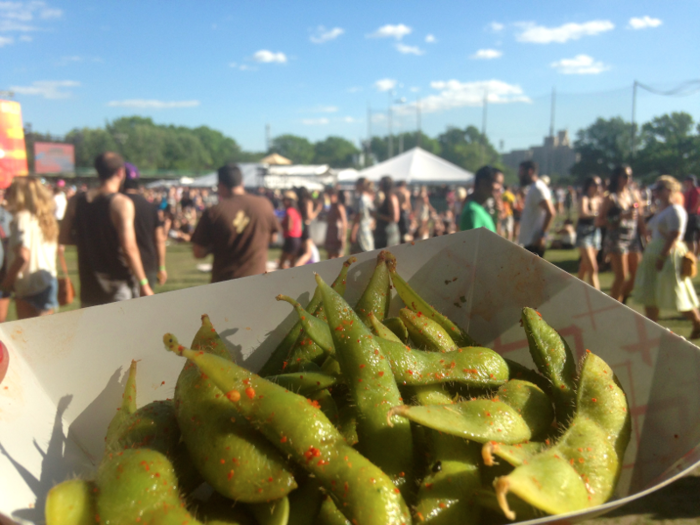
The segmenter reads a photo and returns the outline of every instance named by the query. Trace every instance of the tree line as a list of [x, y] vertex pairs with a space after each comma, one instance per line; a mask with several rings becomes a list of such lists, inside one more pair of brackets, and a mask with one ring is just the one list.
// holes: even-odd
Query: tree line
[[[103, 128], [75, 128], [62, 138], [25, 130], [29, 167], [33, 171], [33, 142], [38, 141], [56, 141], [74, 144], [76, 167], [91, 167], [96, 154], [108, 150], [116, 151], [144, 171], [166, 170], [200, 173], [212, 170], [228, 162], [257, 162], [270, 153], [277, 153], [297, 164], [328, 164], [335, 168], [364, 167], [417, 146], [474, 173], [484, 163], [501, 167], [509, 180], [515, 181], [515, 171], [503, 165], [501, 157], [488, 138], [472, 125], [462, 128], [450, 126], [435, 138], [420, 132], [409, 132], [383, 137], [375, 136], [358, 147], [343, 137], [331, 136], [316, 142], [291, 134], [278, 135], [271, 142], [269, 151], [257, 152], [244, 151], [234, 139], [206, 126], [193, 128], [157, 124], [150, 118], [131, 116], [107, 122]], [[580, 182], [593, 173], [606, 178], [616, 164], [629, 163], [637, 175], [650, 180], [661, 174], [669, 174], [681, 179], [692, 172], [700, 176], [700, 127], [687, 112], [675, 112], [657, 117], [640, 126], [631, 124], [620, 117], [596, 120], [593, 124], [577, 132], [574, 147], [579, 159], [571, 170], [570, 177], [562, 177], [562, 182]]]

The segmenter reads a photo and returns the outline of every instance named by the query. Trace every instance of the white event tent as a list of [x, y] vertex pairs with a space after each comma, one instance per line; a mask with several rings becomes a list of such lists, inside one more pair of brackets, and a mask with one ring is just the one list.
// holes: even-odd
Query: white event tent
[[408, 184], [427, 185], [468, 185], [473, 183], [474, 174], [459, 167], [435, 155], [417, 147], [376, 165], [367, 168], [359, 172], [359, 176], [365, 177], [369, 180], [376, 182], [386, 175], [391, 176], [395, 182], [403, 180]]

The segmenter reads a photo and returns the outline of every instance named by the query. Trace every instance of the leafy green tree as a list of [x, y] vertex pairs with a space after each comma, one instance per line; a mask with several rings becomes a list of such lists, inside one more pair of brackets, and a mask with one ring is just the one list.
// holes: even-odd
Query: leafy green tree
[[289, 159], [295, 164], [312, 164], [315, 154], [314, 145], [306, 138], [290, 134], [286, 134], [274, 138], [269, 153], [277, 153]]
[[314, 144], [314, 163], [319, 164], [327, 164], [334, 168], [344, 168], [353, 166], [355, 163], [355, 157], [359, 152], [356, 146], [351, 142], [341, 137], [331, 136]]
[[501, 161], [500, 156], [488, 139], [475, 126], [469, 126], [464, 129], [449, 127], [445, 132], [438, 136], [437, 140], [440, 146], [441, 157], [467, 170], [474, 172], [482, 166], [487, 164], [500, 166]]
[[631, 124], [620, 117], [615, 117], [607, 120], [600, 117], [590, 126], [577, 132], [577, 138], [574, 143], [574, 149], [579, 156], [578, 160], [571, 169], [571, 174], [580, 182], [594, 173], [606, 179], [616, 165], [630, 162], [631, 152], [632, 128]]
[[228, 163], [238, 161], [242, 152], [240, 147], [234, 139], [227, 137], [219, 131], [210, 128], [206, 126], [201, 126], [191, 130], [192, 134], [197, 137], [210, 156], [210, 163], [205, 167], [209, 169], [215, 169]]
[[[418, 132], [406, 132], [401, 134], [392, 136], [393, 140], [393, 154], [397, 156], [400, 152], [400, 140], [403, 139], [403, 153], [419, 145], [418, 136]], [[371, 152], [376, 158], [380, 162], [388, 159], [388, 136], [382, 137], [375, 137], [371, 138]], [[441, 150], [439, 142], [435, 139], [428, 136], [421, 132], [420, 135], [420, 147], [428, 152], [439, 155]]]
[[649, 179], [665, 174], [671, 175], [681, 180], [686, 176], [692, 173], [698, 173], [700, 166], [700, 136], [694, 132], [694, 123], [691, 115], [684, 112], [675, 112], [655, 118], [642, 126], [641, 135], [641, 147], [634, 164], [635, 173]]
[[83, 128], [81, 129], [73, 129], [65, 136], [65, 141], [74, 145], [75, 149], [75, 161], [76, 167], [92, 167], [96, 156], [100, 153], [106, 151], [117, 151], [117, 143], [109, 132], [104, 129], [99, 129]]

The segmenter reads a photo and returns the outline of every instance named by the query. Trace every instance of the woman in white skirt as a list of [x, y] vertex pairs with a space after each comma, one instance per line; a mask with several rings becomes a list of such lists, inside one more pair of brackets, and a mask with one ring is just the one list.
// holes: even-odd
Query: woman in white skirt
[[657, 212], [649, 221], [646, 227], [650, 240], [647, 246], [638, 272], [636, 276], [634, 294], [636, 301], [644, 305], [646, 317], [654, 321], [658, 321], [660, 309], [673, 310], [681, 313], [693, 322], [693, 329], [690, 339], [700, 338], [700, 314], [698, 310], [699, 302], [690, 278], [681, 278], [682, 259], [687, 252], [687, 247], [682, 241], [687, 222], [687, 214], [682, 205], [675, 204], [677, 195], [681, 188], [680, 183], [673, 177], [665, 175], [660, 177], [652, 188], [657, 205]]

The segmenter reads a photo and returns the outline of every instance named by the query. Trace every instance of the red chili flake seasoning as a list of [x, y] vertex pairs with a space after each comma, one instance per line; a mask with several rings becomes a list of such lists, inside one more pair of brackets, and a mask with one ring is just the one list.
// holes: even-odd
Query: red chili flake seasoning
[[593, 403], [597, 402], [597, 399], [596, 398], [591, 398], [592, 402], [595, 402]]
[[379, 350], [375, 349], [374, 354], [374, 355], [378, 355], [379, 354]]
[[383, 377], [384, 373], [385, 372], [381, 371], [379, 373], [378, 371], [378, 376], [381, 377]]
[[243, 384], [248, 385], [250, 384], [250, 380], [251, 379], [247, 378], [243, 380]]
[[227, 475], [228, 480], [231, 480], [234, 474], [234, 470], [230, 470]]
[[161, 386], [165, 385], [165, 381], [162, 381], [161, 384]]
[[241, 396], [240, 392], [236, 390], [232, 390], [228, 392], [227, 391], [226, 396], [230, 401], [235, 402], [239, 401]]
[[588, 349], [585, 350], [587, 351], [585, 352], [590, 353], [590, 350]]
[[359, 367], [361, 369], [365, 368], [365, 364], [360, 364]]
[[249, 388], [246, 388], [245, 392], [248, 398], [252, 400], [255, 396], [256, 395], [255, 390], [251, 387], [247, 387]]
[[411, 370], [407, 370], [407, 372], [409, 375], [413, 375], [413, 371]]
[[289, 362], [285, 361], [284, 360], [282, 368], [283, 370], [286, 369], [287, 365], [288, 367], [288, 363]]
[[226, 462], [225, 459], [221, 458], [223, 459], [220, 459], [220, 463], [223, 464], [227, 463]]
[[442, 503], [439, 503], [439, 507], [444, 509], [445, 507], [446, 509], [446, 504], [444, 502], [440, 502]]
[[287, 438], [286, 436], [282, 436], [280, 440], [280, 443], [285, 443], [287, 442]]
[[536, 311], [537, 315], [541, 318], [542, 318], [542, 316], [540, 312], [538, 311]]
[[315, 408], [320, 408], [320, 405], [318, 401], [316, 400], [307, 399], [308, 403]]
[[310, 446], [308, 450], [304, 453], [304, 455], [307, 460], [307, 462], [312, 460], [315, 457], [319, 457], [321, 454], [320, 450], [312, 446]]

